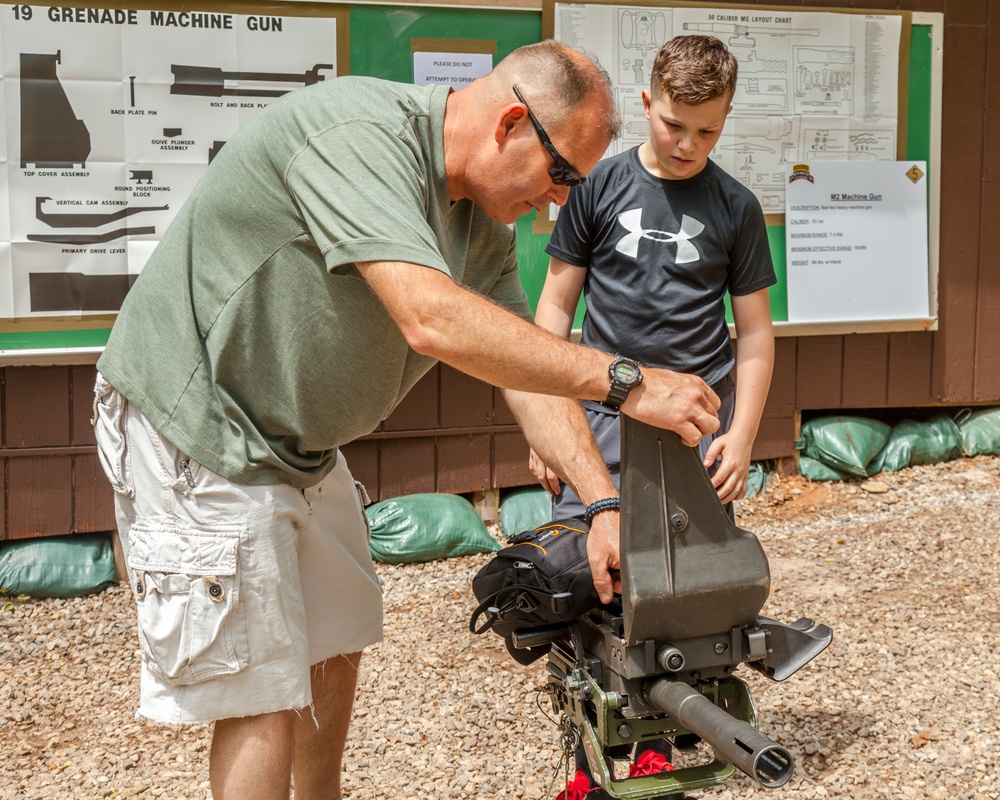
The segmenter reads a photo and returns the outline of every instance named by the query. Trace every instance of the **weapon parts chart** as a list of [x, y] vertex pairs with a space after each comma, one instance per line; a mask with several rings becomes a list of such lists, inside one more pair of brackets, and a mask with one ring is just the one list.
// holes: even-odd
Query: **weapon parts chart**
[[568, 45], [594, 53], [611, 75], [623, 123], [623, 136], [609, 148], [608, 156], [640, 144], [647, 139], [649, 130], [640, 93], [649, 87], [653, 61], [661, 44], [676, 35], [705, 34], [722, 39], [739, 63], [739, 77], [732, 110], [720, 139], [710, 157], [755, 193], [765, 213], [782, 214], [785, 206], [784, 185], [787, 164], [825, 160], [872, 162], [897, 159], [899, 58], [902, 26], [901, 15], [786, 11], [746, 8], [702, 8], [556, 3], [554, 17], [554, 37]]
[[0, 206], [0, 320], [102, 314], [116, 311], [167, 226], [215, 155], [237, 128], [282, 94], [335, 76], [337, 60], [336, 18], [110, 8], [75, 8], [17, 5], [0, 7], [0, 45], [2, 49], [0, 99], [7, 125], [0, 129], [0, 152], [6, 160]]

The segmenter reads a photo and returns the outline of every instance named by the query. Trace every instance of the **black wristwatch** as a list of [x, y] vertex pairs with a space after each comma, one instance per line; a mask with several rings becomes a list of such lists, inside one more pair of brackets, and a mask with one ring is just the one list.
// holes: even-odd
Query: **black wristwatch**
[[603, 405], [615, 411], [619, 410], [620, 406], [624, 403], [632, 389], [639, 385], [643, 379], [638, 363], [633, 360], [619, 356], [609, 366], [610, 387], [607, 398], [603, 401]]

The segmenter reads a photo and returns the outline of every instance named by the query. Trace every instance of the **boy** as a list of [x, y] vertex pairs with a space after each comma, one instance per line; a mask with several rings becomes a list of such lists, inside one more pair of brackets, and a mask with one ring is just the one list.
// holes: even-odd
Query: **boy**
[[[719, 432], [703, 438], [698, 448], [723, 504], [742, 498], [747, 487], [751, 450], [770, 383], [774, 346], [767, 288], [776, 283], [762, 210], [753, 193], [708, 159], [720, 136], [736, 87], [737, 61], [721, 41], [708, 35], [676, 36], [661, 47], [654, 62], [650, 90], [641, 92], [651, 136], [642, 145], [600, 162], [584, 185], [574, 188], [560, 213], [548, 247], [550, 266], [536, 314], [536, 324], [568, 339], [581, 290], [587, 306], [582, 343], [649, 365], [691, 372], [703, 378], [721, 398]], [[583, 401], [587, 417], [617, 483], [620, 465], [620, 429], [617, 411], [599, 402]], [[584, 508], [573, 492], [532, 453], [531, 469], [553, 496], [554, 518], [578, 517]], [[738, 340], [735, 357], [725, 319], [724, 296], [729, 290]], [[737, 392], [730, 374], [735, 364]]]
[[[721, 399], [719, 432], [701, 439], [700, 454], [720, 498], [732, 515], [731, 503], [746, 494], [752, 445], [760, 420], [772, 372], [774, 345], [767, 287], [776, 282], [761, 207], [751, 192], [708, 159], [720, 136], [736, 87], [737, 61], [721, 41], [708, 35], [678, 36], [661, 46], [653, 65], [650, 90], [641, 92], [651, 136], [640, 146], [600, 162], [583, 185], [574, 188], [559, 216], [547, 250], [552, 259], [536, 313], [536, 324], [568, 339], [581, 290], [586, 302], [582, 343], [623, 357], [621, 376], [627, 382], [633, 361], [697, 374], [711, 386]], [[620, 473], [620, 424], [612, 393], [606, 402], [583, 401], [587, 419], [617, 485]], [[553, 496], [553, 518], [580, 517], [584, 504], [532, 451], [530, 468]], [[665, 740], [639, 746], [629, 775], [633, 777], [669, 770], [669, 745]], [[581, 750], [576, 775], [556, 800], [607, 798], [606, 792], [594, 786]], [[730, 292], [739, 346], [734, 357], [725, 316], [724, 295]], [[735, 365], [738, 391], [730, 374]]]

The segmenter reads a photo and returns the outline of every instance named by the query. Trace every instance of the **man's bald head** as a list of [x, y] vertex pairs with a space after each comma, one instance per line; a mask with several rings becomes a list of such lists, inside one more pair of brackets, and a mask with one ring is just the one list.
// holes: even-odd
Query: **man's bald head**
[[488, 77], [494, 102], [503, 102], [511, 93], [513, 84], [518, 86], [543, 126], [557, 130], [562, 121], [586, 104], [593, 113], [593, 123], [610, 139], [618, 138], [621, 131], [621, 122], [613, 102], [610, 78], [605, 70], [584, 54], [552, 40], [545, 41], [518, 48], [500, 62]]
[[[452, 200], [467, 198], [481, 207], [492, 219], [509, 222], [532, 210], [566, 202], [570, 183], [557, 179], [559, 170], [567, 167], [581, 177], [589, 173], [604, 154], [611, 140], [620, 134], [621, 124], [614, 105], [608, 74], [584, 54], [550, 40], [517, 49], [501, 61], [489, 74], [450, 94], [445, 117], [444, 141], [446, 168]], [[544, 128], [551, 141], [545, 146], [528, 110]]]

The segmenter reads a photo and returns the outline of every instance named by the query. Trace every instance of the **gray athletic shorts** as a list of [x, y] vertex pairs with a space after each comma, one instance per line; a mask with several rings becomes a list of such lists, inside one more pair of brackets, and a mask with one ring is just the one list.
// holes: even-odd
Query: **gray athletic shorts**
[[203, 722], [306, 707], [311, 704], [310, 666], [337, 655], [354, 653], [382, 639], [382, 596], [370, 556], [364, 489], [354, 481], [342, 457], [333, 471], [316, 486], [303, 491], [286, 485], [243, 486], [232, 483], [186, 456], [160, 435], [145, 416], [99, 375], [95, 389], [94, 422], [101, 463], [115, 490], [117, 518], [129, 579], [137, 607], [141, 662], [139, 714], [155, 721], [176, 723]]

